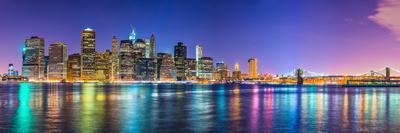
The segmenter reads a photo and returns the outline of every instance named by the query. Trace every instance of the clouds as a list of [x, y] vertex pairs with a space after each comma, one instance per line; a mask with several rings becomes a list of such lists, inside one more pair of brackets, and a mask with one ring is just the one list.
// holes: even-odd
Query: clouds
[[381, 0], [379, 3], [377, 10], [376, 8], [376, 13], [373, 15], [369, 16], [369, 19], [382, 26], [392, 31], [392, 32], [396, 37], [399, 42], [400, 40], [400, 0]]

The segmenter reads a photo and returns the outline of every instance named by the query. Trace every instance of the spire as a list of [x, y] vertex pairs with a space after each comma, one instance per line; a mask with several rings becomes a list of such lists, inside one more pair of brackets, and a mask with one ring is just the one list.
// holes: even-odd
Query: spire
[[131, 30], [132, 30], [129, 36], [129, 40], [134, 41], [136, 38], [136, 34], [134, 29], [132, 25], [131, 26]]

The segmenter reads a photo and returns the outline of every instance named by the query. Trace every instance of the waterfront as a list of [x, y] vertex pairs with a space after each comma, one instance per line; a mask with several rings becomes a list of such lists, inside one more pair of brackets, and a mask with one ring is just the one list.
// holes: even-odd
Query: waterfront
[[400, 88], [344, 88], [338, 87], [334, 88], [312, 87], [266, 87], [258, 85], [185, 85], [163, 84], [156, 85], [146, 84], [105, 84], [97, 83], [75, 84], [45, 83], [1, 83], [0, 88], [0, 132], [107, 132], [220, 132], [224, 131], [237, 132], [247, 131], [252, 132], [304, 132], [311, 131], [334, 132], [394, 132], [400, 130]]

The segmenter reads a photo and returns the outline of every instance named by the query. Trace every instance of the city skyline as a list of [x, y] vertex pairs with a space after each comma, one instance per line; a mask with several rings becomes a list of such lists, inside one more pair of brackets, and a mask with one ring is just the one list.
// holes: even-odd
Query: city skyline
[[[153, 32], [157, 39], [157, 52], [167, 52], [173, 55], [173, 46], [178, 42], [183, 42], [188, 48], [188, 57], [195, 58], [195, 45], [200, 44], [204, 46], [204, 54], [213, 58], [215, 62], [224, 61], [232, 71], [236, 61], [240, 64], [242, 72], [247, 72], [246, 62], [251, 56], [258, 59], [258, 71], [262, 73], [283, 74], [297, 68], [302, 68], [328, 74], [357, 74], [381, 68], [387, 66], [398, 68], [399, 64], [396, 60], [400, 49], [396, 29], [384, 27], [393, 23], [386, 18], [393, 17], [396, 21], [396, 16], [383, 10], [388, 8], [396, 11], [397, 7], [386, 6], [380, 3], [391, 1], [355, 1], [345, 2], [341, 1], [335, 2], [316, 2], [310, 5], [311, 1], [298, 2], [298, 7], [289, 6], [293, 1], [272, 2], [252, 1], [254, 2], [234, 1], [227, 4], [223, 1], [218, 1], [208, 9], [204, 3], [199, 1], [192, 3], [178, 2], [174, 7], [173, 2], [164, 4], [165, 8], [155, 9], [158, 5], [153, 2], [133, 1], [135, 2], [122, 1], [114, 3], [106, 2], [102, 3], [93, 1], [82, 2], [82, 6], [73, 9], [78, 11], [51, 12], [59, 8], [65, 9], [80, 2], [75, 1], [67, 2], [56, 2], [40, 1], [33, 3], [26, 1], [5, 1], [1, 5], [0, 13], [4, 21], [0, 22], [1, 32], [0, 43], [6, 47], [0, 51], [3, 58], [0, 61], [1, 73], [7, 73], [8, 64], [13, 63], [20, 71], [21, 51], [25, 39], [31, 36], [44, 37], [46, 50], [50, 44], [60, 41], [68, 45], [68, 54], [79, 53], [80, 49], [80, 30], [89, 27], [97, 30], [96, 51], [111, 49], [111, 40], [114, 35], [121, 39], [127, 39], [131, 29], [130, 25], [134, 26], [138, 38], [148, 38]], [[116, 7], [100, 17], [98, 7], [108, 5]], [[261, 14], [261, 16], [245, 16], [253, 11], [274, 11], [278, 14]], [[66, 18], [71, 18], [71, 23], [64, 23], [65, 19], [57, 18], [56, 13], [66, 13]], [[187, 19], [190, 15], [200, 16], [197, 23]], [[31, 11], [35, 14], [45, 14], [36, 18], [28, 15], [27, 11]], [[278, 8], [262, 9], [257, 4], [264, 6], [278, 6]], [[36, 10], [28, 5], [38, 5], [43, 8]], [[216, 15], [201, 16], [212, 11], [216, 11]], [[91, 2], [93, 2], [93, 8], [83, 9]], [[187, 13], [179, 12], [189, 8], [194, 8]], [[128, 19], [123, 22], [110, 22], [121, 19]], [[182, 18], [179, 23], [175, 24], [175, 18]], [[53, 8], [48, 7], [52, 4], [61, 5]], [[254, 7], [254, 10], [245, 11], [248, 7]], [[228, 9], [225, 11], [218, 9], [219, 6]], [[341, 5], [345, 7], [343, 11], [338, 10]], [[219, 13], [229, 13], [225, 16], [217, 15]], [[119, 5], [133, 5], [137, 8]], [[318, 15], [313, 18], [308, 18], [309, 15]], [[305, 18], [296, 17], [295, 13]], [[351, 8], [357, 6], [358, 11]], [[359, 8], [357, 4], [365, 5]], [[19, 22], [14, 25], [10, 22]], [[321, 10], [320, 14], [314, 12]], [[132, 9], [138, 12], [133, 13]], [[252, 21], [247, 23], [247, 19]]]

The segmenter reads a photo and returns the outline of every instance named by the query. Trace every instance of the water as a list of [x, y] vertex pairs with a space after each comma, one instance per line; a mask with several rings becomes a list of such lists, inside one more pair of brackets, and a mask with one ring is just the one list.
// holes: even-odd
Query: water
[[315, 87], [301, 88], [273, 88], [254, 85], [169, 85], [121, 84], [117, 85], [107, 84], [32, 84], [28, 83], [14, 84], [4, 84], [0, 85], [0, 132], [137, 132], [261, 132], [308, 132], [312, 131], [331, 132], [391, 132], [400, 131], [400, 88], [319, 88]]

